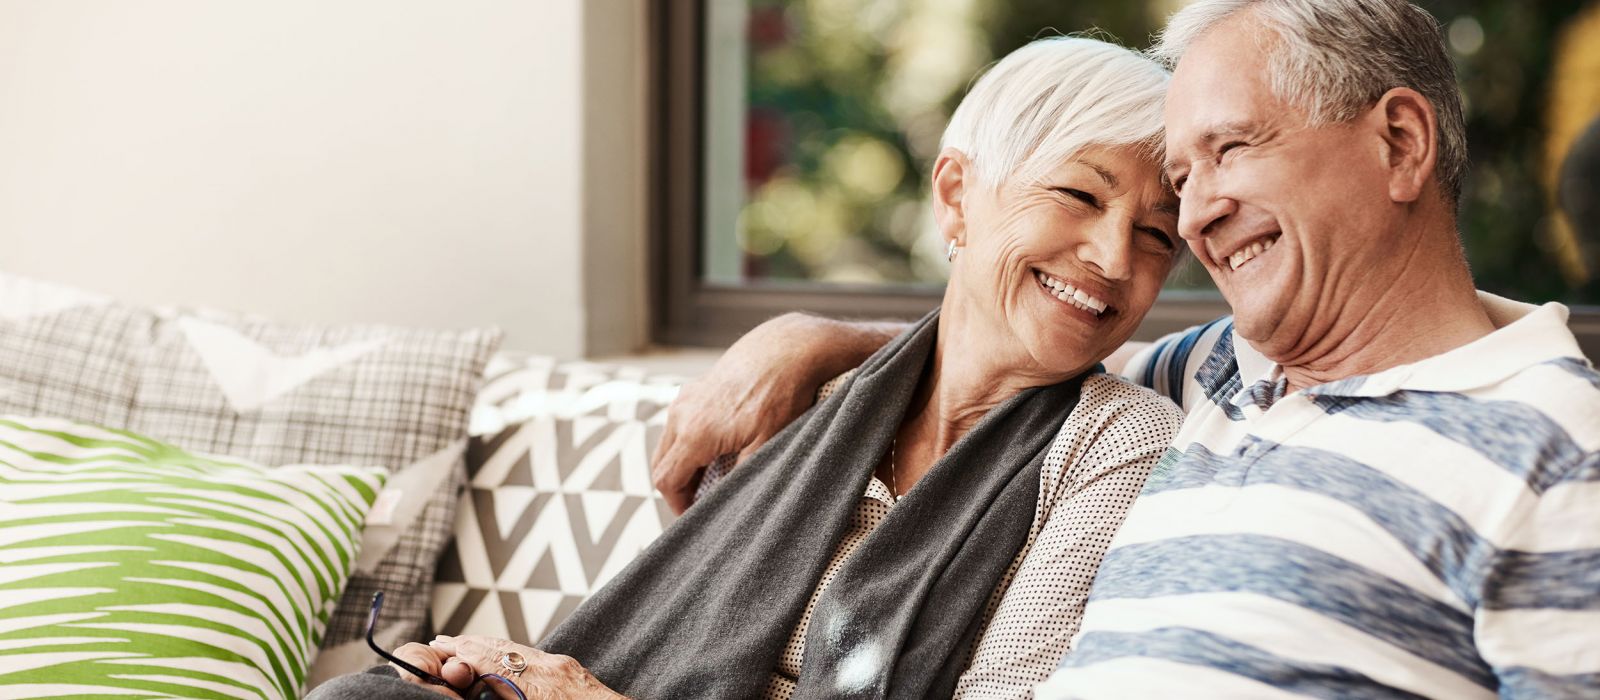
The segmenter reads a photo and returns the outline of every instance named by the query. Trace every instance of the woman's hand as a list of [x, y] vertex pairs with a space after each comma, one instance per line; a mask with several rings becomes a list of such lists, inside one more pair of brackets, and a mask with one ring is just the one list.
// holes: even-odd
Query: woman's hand
[[[473, 666], [461, 659], [454, 658], [452, 654], [428, 645], [412, 642], [404, 645], [393, 652], [395, 656], [426, 672], [431, 673], [442, 678], [458, 687], [465, 687], [477, 677]], [[455, 698], [460, 697], [450, 689], [430, 683], [391, 663], [401, 678], [410, 683], [420, 685], [448, 697]]]
[[[483, 673], [494, 673], [512, 679], [529, 700], [583, 699], [616, 700], [625, 698], [608, 688], [572, 657], [550, 654], [506, 640], [475, 636], [439, 637], [430, 643], [434, 652], [448, 658], [452, 657]], [[520, 674], [514, 675], [503, 667], [501, 661], [508, 652], [520, 653], [528, 666]], [[516, 700], [507, 689], [492, 683], [503, 700]]]

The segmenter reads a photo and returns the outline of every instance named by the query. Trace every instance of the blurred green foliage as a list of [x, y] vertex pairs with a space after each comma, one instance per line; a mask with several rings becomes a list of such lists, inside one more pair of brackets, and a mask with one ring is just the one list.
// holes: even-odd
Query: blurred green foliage
[[[925, 202], [926, 179], [945, 121], [980, 68], [1036, 38], [1091, 30], [1134, 47], [1145, 48], [1167, 14], [1183, 4], [1179, 0], [750, 0], [746, 184], [750, 195], [737, 226], [745, 279], [901, 284], [939, 283], [945, 270]], [[1585, 0], [1417, 0], [1447, 27], [1466, 99], [1472, 170], [1462, 202], [1461, 227], [1480, 288], [1524, 300], [1600, 303], [1594, 255], [1600, 241], [1582, 241], [1578, 251], [1559, 247], [1544, 180], [1547, 95], [1556, 34], [1590, 3]], [[1204, 289], [1211, 285], [1202, 270], [1177, 274], [1171, 286]]]

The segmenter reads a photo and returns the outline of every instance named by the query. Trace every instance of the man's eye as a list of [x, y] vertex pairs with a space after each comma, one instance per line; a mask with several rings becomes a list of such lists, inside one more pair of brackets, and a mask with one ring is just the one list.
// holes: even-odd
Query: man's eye
[[1219, 155], [1225, 155], [1231, 151], [1236, 150], [1234, 149], [1247, 145], [1241, 141], [1232, 141], [1224, 144], [1218, 151]]
[[1183, 175], [1171, 180], [1174, 194], [1181, 196], [1183, 187], [1187, 180], [1187, 176]]

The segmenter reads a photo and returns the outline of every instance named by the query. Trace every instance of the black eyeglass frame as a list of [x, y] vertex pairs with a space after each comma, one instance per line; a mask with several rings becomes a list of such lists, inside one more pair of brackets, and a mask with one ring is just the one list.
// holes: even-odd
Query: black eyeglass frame
[[[384, 597], [384, 591], [377, 591], [373, 597], [365, 637], [369, 647], [382, 658], [430, 684], [442, 686], [450, 689], [466, 700], [499, 700], [491, 681], [497, 681], [513, 692], [521, 700], [527, 700], [526, 696], [514, 682], [502, 675], [491, 673], [480, 674], [474, 681], [464, 688], [457, 687], [444, 679], [421, 669], [397, 657], [381, 647], [374, 641], [374, 633]], [[471, 694], [474, 689], [483, 686], [476, 695]]]

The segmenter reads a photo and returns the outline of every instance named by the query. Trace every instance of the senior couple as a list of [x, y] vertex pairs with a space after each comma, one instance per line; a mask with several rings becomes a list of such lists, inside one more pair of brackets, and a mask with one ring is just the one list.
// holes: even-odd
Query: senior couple
[[[952, 117], [930, 179], [934, 218], [950, 257], [950, 280], [940, 309], [909, 327], [784, 316], [748, 334], [676, 402], [656, 466], [657, 484], [684, 517], [536, 648], [507, 640], [444, 638], [396, 651], [409, 667], [337, 679], [312, 697], [477, 695], [543, 697], [1366, 697], [1517, 698], [1600, 697], [1600, 378], [1580, 352], [1557, 303], [1536, 308], [1474, 291], [1454, 220], [1467, 163], [1461, 102], [1435, 20], [1404, 0], [1199, 0], [1174, 15], [1154, 52], [1173, 72], [1134, 52], [1086, 38], [1044, 39], [1007, 56], [979, 80]], [[1213, 277], [1235, 314], [1138, 349], [1126, 344], [1185, 245]], [[489, 672], [511, 677], [509, 684], [476, 683]]]

